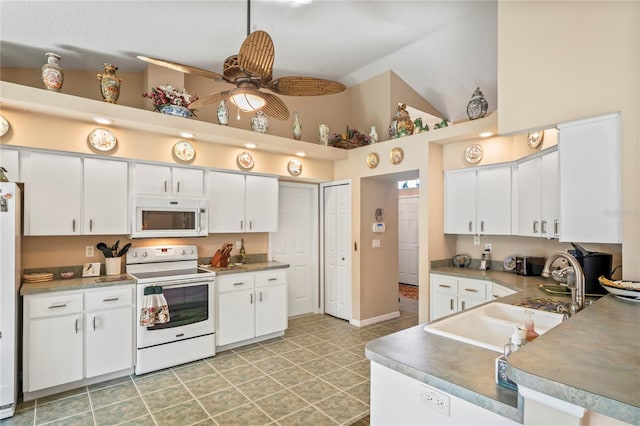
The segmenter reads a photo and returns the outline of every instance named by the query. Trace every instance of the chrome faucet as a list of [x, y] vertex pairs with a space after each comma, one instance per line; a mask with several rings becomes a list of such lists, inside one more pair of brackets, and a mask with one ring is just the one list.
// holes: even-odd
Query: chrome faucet
[[550, 275], [550, 266], [556, 259], [561, 258], [565, 259], [570, 265], [567, 270], [567, 286], [571, 289], [572, 302], [570, 308], [571, 315], [585, 308], [585, 278], [584, 273], [577, 259], [573, 256], [567, 253], [560, 251], [553, 253], [548, 257], [542, 270], [541, 275], [548, 278]]

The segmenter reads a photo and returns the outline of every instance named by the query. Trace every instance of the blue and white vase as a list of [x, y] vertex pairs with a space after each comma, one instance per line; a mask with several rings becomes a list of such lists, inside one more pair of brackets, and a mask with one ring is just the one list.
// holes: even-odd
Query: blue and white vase
[[167, 104], [160, 108], [160, 112], [165, 114], [189, 118], [192, 116], [192, 112], [186, 107], [171, 104]]
[[257, 110], [255, 116], [251, 120], [251, 126], [253, 131], [260, 133], [266, 133], [268, 129], [269, 125], [269, 121], [267, 116], [261, 110]]
[[226, 105], [226, 104], [225, 100], [221, 100], [217, 109], [217, 117], [219, 124], [224, 125], [228, 125], [229, 119], [229, 111]]

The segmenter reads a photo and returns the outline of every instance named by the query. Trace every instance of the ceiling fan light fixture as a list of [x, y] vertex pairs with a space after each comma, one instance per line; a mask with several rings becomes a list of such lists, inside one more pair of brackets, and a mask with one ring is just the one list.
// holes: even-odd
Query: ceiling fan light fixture
[[250, 92], [243, 90], [237, 92], [230, 96], [230, 101], [240, 109], [244, 112], [249, 112], [254, 111], [260, 109], [265, 106], [266, 102], [264, 98], [254, 92]]

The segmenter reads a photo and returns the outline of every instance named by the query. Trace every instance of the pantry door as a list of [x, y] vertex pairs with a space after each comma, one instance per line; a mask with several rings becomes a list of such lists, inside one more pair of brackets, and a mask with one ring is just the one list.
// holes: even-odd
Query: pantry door
[[270, 233], [269, 240], [271, 258], [277, 261], [289, 264], [287, 281], [288, 285], [288, 317], [319, 312], [319, 270], [318, 247], [319, 234], [318, 185], [279, 182], [279, 193], [278, 232]]
[[418, 252], [419, 244], [418, 240], [419, 236], [418, 227], [418, 203], [419, 197], [415, 196], [409, 197], [399, 197], [398, 202], [399, 232], [398, 236], [399, 264], [399, 283], [414, 285], [418, 286]]
[[323, 258], [321, 263], [323, 266], [321, 279], [324, 289], [324, 312], [328, 314], [342, 319], [351, 320], [352, 295], [351, 289], [351, 181], [341, 181], [321, 184], [322, 204], [322, 248]]

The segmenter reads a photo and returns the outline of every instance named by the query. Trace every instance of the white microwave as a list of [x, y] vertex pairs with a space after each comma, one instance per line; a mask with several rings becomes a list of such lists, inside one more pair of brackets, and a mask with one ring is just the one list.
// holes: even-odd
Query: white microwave
[[208, 201], [199, 199], [177, 199], [146, 197], [135, 197], [133, 201], [132, 227], [131, 238], [187, 237], [199, 237], [208, 235]]

